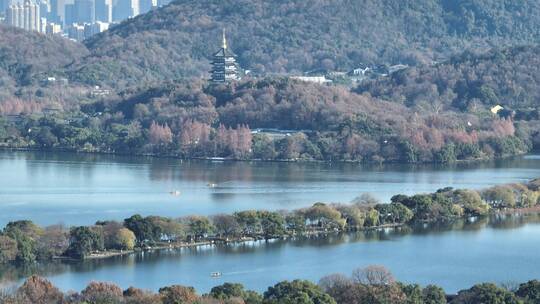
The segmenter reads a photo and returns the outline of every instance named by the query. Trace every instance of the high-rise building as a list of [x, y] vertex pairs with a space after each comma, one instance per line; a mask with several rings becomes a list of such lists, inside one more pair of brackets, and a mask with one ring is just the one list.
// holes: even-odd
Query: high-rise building
[[61, 34], [62, 32], [62, 28], [59, 24], [53, 23], [47, 23], [45, 27], [45, 33], [48, 35]]
[[112, 22], [112, 0], [95, 0], [95, 17], [96, 21], [99, 21], [108, 23]]
[[39, 2], [40, 12], [40, 17], [49, 19], [51, 10], [50, 7], [50, 2], [46, 0], [43, 0]]
[[73, 24], [76, 23], [75, 16], [75, 5], [72, 3], [64, 3], [64, 16], [62, 19], [62, 23], [60, 23], [64, 25], [64, 28], [67, 28]]
[[170, 0], [157, 0], [157, 4], [155, 4], [159, 7], [161, 7], [170, 3], [172, 1]]
[[109, 27], [109, 23], [106, 23], [98, 21], [92, 24], [86, 24], [84, 28], [84, 33], [85, 39], [86, 39], [94, 35], [104, 31], [108, 29]]
[[132, 15], [129, 17], [134, 17], [140, 14], [140, 0], [133, 0], [131, 1], [131, 5]]
[[79, 41], [83, 41], [84, 39], [84, 26], [82, 25], [74, 24], [70, 26], [67, 32], [68, 32], [68, 37], [74, 40]]
[[9, 25], [19, 27], [18, 25], [19, 7], [18, 5], [10, 5], [6, 10], [5, 23]]
[[6, 12], [6, 11], [10, 4], [11, 4], [9, 0], [0, 0], [0, 13], [2, 13]]
[[149, 12], [152, 9], [157, 7], [157, 0], [139, 0], [139, 13], [142, 14]]
[[225, 31], [223, 31], [222, 44], [222, 48], [217, 52], [213, 56], [211, 76], [211, 81], [216, 83], [223, 82], [228, 82], [232, 81], [239, 80], [238, 74], [238, 70], [234, 56], [227, 48], [227, 43], [225, 35]]
[[41, 31], [41, 25], [40, 6], [37, 4], [29, 0], [25, 0], [24, 4], [14, 4], [10, 5], [6, 11], [6, 24], [17, 27], [27, 30], [32, 31]]
[[58, 24], [64, 24], [65, 18], [65, 0], [50, 0], [50, 14], [48, 20], [54, 22]]
[[94, 0], [75, 0], [73, 7], [73, 21], [76, 23], [95, 23], [95, 5]]
[[6, 24], [17, 27], [21, 27], [19, 25], [19, 9], [20, 9], [19, 5], [11, 5], [7, 8], [6, 13], [6, 18], [5, 20]]
[[136, 16], [139, 14], [139, 0], [117, 0], [116, 4], [113, 8], [113, 21], [121, 21], [128, 18]]

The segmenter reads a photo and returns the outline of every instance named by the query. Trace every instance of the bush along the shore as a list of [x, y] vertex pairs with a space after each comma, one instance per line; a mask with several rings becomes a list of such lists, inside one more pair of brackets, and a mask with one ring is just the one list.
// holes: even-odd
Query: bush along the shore
[[310, 207], [289, 211], [264, 211], [250, 210], [211, 216], [189, 216], [175, 219], [166, 217], [133, 215], [122, 222], [110, 221], [100, 221], [91, 226], [83, 226], [67, 228], [60, 225], [50, 226], [43, 228], [27, 220], [9, 222], [0, 234], [0, 263], [28, 264], [40, 260], [48, 260], [59, 257], [77, 259], [83, 259], [89, 257], [100, 257], [152, 247], [186, 245], [213, 242], [224, 242], [251, 239], [267, 239], [338, 232], [356, 231], [384, 227], [391, 227], [422, 222], [436, 222], [469, 217], [482, 216], [508, 208], [530, 208], [536, 206], [540, 199], [540, 180], [534, 180], [525, 184], [511, 184], [496, 186], [478, 191], [447, 188], [440, 189], [434, 193], [411, 195], [394, 195], [389, 204], [383, 204], [368, 195], [362, 195], [350, 204], [334, 204], [316, 203]]
[[382, 266], [375, 265], [353, 270], [351, 276], [336, 274], [325, 276], [317, 284], [304, 280], [282, 281], [270, 287], [262, 294], [251, 290], [246, 290], [242, 284], [228, 283], [213, 287], [208, 294], [199, 295], [193, 287], [174, 285], [160, 288], [158, 292], [147, 291], [133, 287], [123, 290], [118, 286], [111, 283], [92, 282], [80, 292], [63, 293], [49, 281], [41, 277], [33, 276], [27, 279], [19, 288], [9, 291], [0, 292], [0, 303], [13, 304], [34, 304], [38, 303], [55, 304], [80, 304], [84, 303], [107, 304], [222, 304], [360, 304], [364, 303], [375, 304], [474, 304], [478, 303], [493, 304], [537, 304], [540, 300], [540, 281], [533, 280], [510, 287], [503, 287], [490, 283], [481, 283], [460, 291], [456, 294], [448, 294], [440, 287], [433, 285], [422, 287], [417, 284], [409, 284], [396, 281], [390, 272]]

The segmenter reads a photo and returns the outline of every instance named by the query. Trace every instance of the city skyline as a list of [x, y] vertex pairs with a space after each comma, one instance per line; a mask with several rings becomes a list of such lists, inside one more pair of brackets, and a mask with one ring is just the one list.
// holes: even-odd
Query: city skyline
[[81, 41], [91, 36], [108, 29], [111, 25], [147, 12], [159, 6], [165, 5], [169, 1], [147, 0], [0, 0], [0, 19], [3, 15], [4, 24], [31, 31], [35, 31], [47, 34], [58, 34], [77, 41]]

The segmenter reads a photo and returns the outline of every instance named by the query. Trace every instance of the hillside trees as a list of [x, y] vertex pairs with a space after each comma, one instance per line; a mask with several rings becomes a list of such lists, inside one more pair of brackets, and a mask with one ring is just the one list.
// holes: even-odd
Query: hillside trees
[[85, 45], [92, 54], [74, 64], [70, 74], [78, 81], [91, 84], [104, 84], [123, 87], [185, 77], [208, 77], [209, 60], [213, 50], [217, 50], [222, 29], [226, 28], [231, 49], [236, 55], [241, 66], [257, 74], [291, 73], [298, 74], [309, 71], [350, 70], [364, 64], [399, 64], [420, 65], [442, 60], [463, 49], [482, 50], [495, 46], [538, 42], [539, 7], [535, 1], [525, 1], [519, 5], [502, 5], [496, 0], [477, 2], [468, 0], [450, 1], [425, 0], [408, 3], [393, 0], [353, 2], [340, 0], [307, 2], [298, 0], [283, 2], [247, 1], [209, 1], [181, 0], [128, 21], [86, 41]]
[[[477, 113], [499, 104], [511, 111], [502, 111], [498, 114], [505, 119], [513, 116], [512, 110], [516, 111], [515, 118], [522, 120], [538, 119], [536, 108], [539, 91], [535, 89], [540, 81], [537, 62], [539, 61], [538, 54], [540, 46], [523, 47], [519, 46], [508, 48], [496, 48], [485, 53], [477, 54], [466, 53], [461, 55], [457, 55], [446, 61], [433, 66], [414, 67], [397, 72], [388, 77], [366, 82], [360, 85], [355, 91], [360, 92], [369, 92], [372, 96], [404, 104], [426, 112], [438, 113], [426, 106], [426, 102], [439, 103], [441, 109], [456, 109], [463, 112]], [[511, 132], [502, 129], [508, 126], [494, 126], [507, 134]]]

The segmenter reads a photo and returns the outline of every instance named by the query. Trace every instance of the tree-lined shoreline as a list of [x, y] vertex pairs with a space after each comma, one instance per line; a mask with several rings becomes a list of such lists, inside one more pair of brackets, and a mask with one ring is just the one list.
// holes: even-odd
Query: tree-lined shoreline
[[201, 81], [177, 81], [88, 102], [79, 105], [65, 106], [61, 110], [7, 111], [0, 110], [0, 146], [8, 148], [27, 148], [43, 150], [169, 156], [185, 159], [212, 158], [243, 160], [318, 161], [350, 161], [368, 163], [449, 163], [462, 160], [494, 159], [526, 153], [533, 148], [534, 128], [519, 124], [510, 117], [495, 115], [486, 108], [474, 113], [461, 113], [449, 109], [438, 113], [422, 111], [399, 104], [374, 98], [366, 94], [360, 95], [338, 85], [329, 86], [303, 82], [285, 77], [257, 78], [224, 85], [216, 85]]
[[9, 263], [19, 265], [27, 265], [37, 261], [46, 262], [56, 259], [70, 259], [105, 258], [113, 256], [130, 254], [135, 251], [206, 245], [210, 244], [295, 237], [359, 231], [425, 223], [442, 222], [465, 218], [484, 216], [494, 213], [523, 212], [540, 213], [540, 178], [526, 183], [501, 185], [481, 190], [470, 190], [447, 188], [440, 189], [433, 193], [413, 195], [409, 196], [400, 194], [392, 197], [390, 203], [384, 204], [368, 195], [362, 195], [350, 204], [324, 203], [316, 203], [310, 207], [287, 211], [246, 210], [228, 214], [219, 214], [211, 216], [201, 216], [195, 215], [179, 218], [133, 215], [122, 222], [112, 221], [98, 221], [93, 225], [72, 227], [68, 228], [61, 225], [41, 227], [28, 220], [9, 222], [0, 234], [0, 263]]

